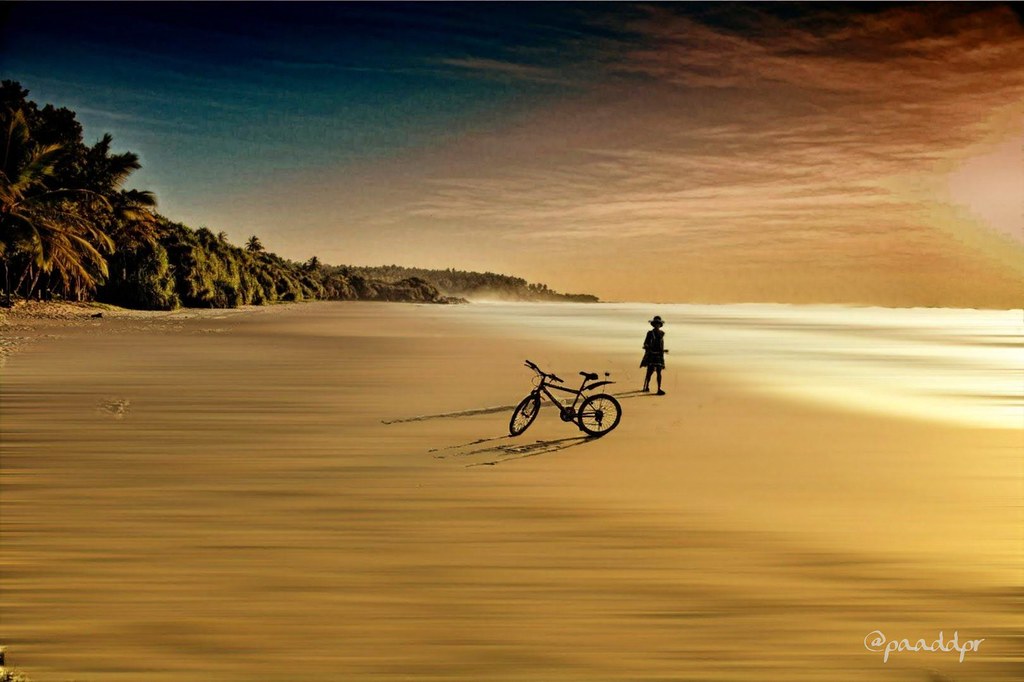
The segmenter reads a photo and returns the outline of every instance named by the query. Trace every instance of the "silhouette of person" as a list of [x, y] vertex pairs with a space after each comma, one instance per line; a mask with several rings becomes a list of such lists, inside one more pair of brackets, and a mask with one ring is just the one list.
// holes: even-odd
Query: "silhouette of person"
[[665, 333], [661, 328], [664, 323], [660, 316], [655, 316], [650, 322], [652, 329], [647, 332], [643, 345], [645, 353], [639, 366], [648, 368], [646, 374], [642, 391], [649, 392], [649, 386], [652, 374], [656, 373], [657, 379], [657, 395], [666, 395], [662, 388], [662, 371], [665, 366], [665, 355], [668, 351], [664, 347], [664, 339]]

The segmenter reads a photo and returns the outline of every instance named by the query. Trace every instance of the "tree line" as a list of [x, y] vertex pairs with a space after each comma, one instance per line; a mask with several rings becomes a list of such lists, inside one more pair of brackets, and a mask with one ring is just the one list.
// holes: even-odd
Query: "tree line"
[[347, 268], [347, 271], [387, 282], [395, 282], [409, 278], [417, 278], [427, 281], [446, 295], [471, 299], [494, 299], [506, 301], [596, 302], [600, 300], [595, 296], [586, 294], [560, 293], [541, 283], [530, 283], [522, 278], [489, 272], [466, 271], [454, 269], [434, 269], [416, 268], [393, 265]]
[[[42, 107], [28, 99], [28, 91], [17, 82], [5, 80], [0, 83], [0, 265], [2, 269], [0, 301], [9, 306], [14, 299], [101, 301], [134, 308], [221, 307], [303, 300], [364, 300], [457, 303], [460, 290], [469, 293], [473, 287], [449, 286], [443, 294], [438, 283], [502, 280], [500, 275], [461, 272], [448, 278], [433, 277], [434, 271], [409, 269], [403, 276], [344, 266], [325, 266], [316, 256], [301, 264], [268, 252], [254, 235], [241, 247], [230, 243], [223, 232], [216, 234], [204, 227], [194, 229], [158, 214], [154, 193], [125, 187], [128, 178], [142, 166], [133, 152], [115, 153], [109, 133], [92, 145], [86, 144], [75, 112], [48, 104]], [[540, 300], [548, 300], [546, 287], [534, 290]]]

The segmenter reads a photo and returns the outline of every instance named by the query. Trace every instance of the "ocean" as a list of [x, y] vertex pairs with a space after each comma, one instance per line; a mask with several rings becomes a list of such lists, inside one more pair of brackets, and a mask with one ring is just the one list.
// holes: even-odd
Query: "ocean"
[[634, 352], [638, 362], [648, 319], [657, 314], [664, 317], [669, 366], [691, 366], [715, 371], [755, 391], [798, 400], [823, 403], [839, 408], [965, 425], [1009, 429], [1024, 428], [1024, 310], [924, 309], [899, 309], [829, 305], [747, 304], [717, 305], [616, 303], [598, 304], [473, 303], [457, 312], [466, 321], [564, 342], [591, 351], [604, 348], [611, 354]]

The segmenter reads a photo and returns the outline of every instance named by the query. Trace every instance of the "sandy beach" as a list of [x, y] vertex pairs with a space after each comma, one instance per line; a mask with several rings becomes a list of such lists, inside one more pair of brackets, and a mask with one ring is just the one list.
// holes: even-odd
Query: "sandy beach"
[[[640, 394], [639, 345], [647, 322], [637, 318], [636, 343], [595, 345], [582, 321], [577, 343], [522, 323], [517, 308], [361, 303], [316, 303], [247, 309], [57, 316], [10, 314], [1, 324], [7, 353], [0, 390], [0, 636], [12, 663], [36, 681], [327, 680], [1017, 680], [1024, 676], [1021, 617], [1021, 430], [866, 412], [761, 393], [697, 361], [686, 362], [686, 325], [671, 326], [665, 397]], [[511, 409], [531, 387], [525, 357], [576, 384], [578, 370], [610, 371], [623, 406], [622, 424], [604, 439], [586, 439], [548, 407], [521, 438], [506, 436]], [[864, 639], [876, 630], [890, 639], [985, 639], [962, 663], [955, 652], [868, 652]]]

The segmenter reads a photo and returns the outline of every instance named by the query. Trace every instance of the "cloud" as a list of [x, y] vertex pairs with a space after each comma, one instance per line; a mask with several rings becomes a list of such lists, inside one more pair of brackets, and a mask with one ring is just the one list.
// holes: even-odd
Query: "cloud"
[[454, 68], [483, 77], [492, 78], [505, 78], [544, 83], [570, 83], [567, 79], [561, 76], [558, 69], [503, 60], [475, 57], [445, 58], [437, 60], [439, 64]]
[[108, 122], [116, 122], [120, 124], [128, 123], [149, 128], [173, 128], [177, 130], [184, 130], [194, 132], [199, 130], [198, 126], [194, 124], [177, 120], [173, 121], [153, 116], [144, 116], [124, 111], [115, 111], [85, 106], [78, 106], [74, 109], [79, 116], [92, 117]]
[[626, 57], [616, 66], [623, 71], [649, 75], [663, 81], [689, 86], [760, 87], [767, 83], [789, 84], [802, 89], [889, 99], [893, 89], [910, 87], [937, 95], [971, 89], [974, 77], [994, 78], [1020, 86], [1021, 29], [1014, 13], [1007, 7], [966, 8], [930, 5], [898, 8], [879, 13], [852, 14], [842, 25], [805, 26], [815, 17], [812, 5], [803, 25], [769, 21], [762, 15], [758, 30], [747, 33], [717, 29], [659, 6], [647, 7], [646, 16], [632, 22], [626, 27], [641, 39], [638, 44], [620, 48]]
[[[617, 33], [579, 46], [606, 71], [597, 86], [513, 126], [467, 141], [447, 157], [409, 210], [412, 217], [474, 225], [501, 240], [543, 242], [568, 251], [582, 246], [609, 257], [646, 240], [669, 253], [701, 253], [710, 259], [736, 262], [769, 261], [781, 266], [817, 259], [838, 267], [914, 267], [937, 262], [951, 238], [929, 217], [942, 207], [937, 191], [947, 171], [1018, 116], [1024, 92], [1024, 33], [1009, 8], [918, 5], [861, 13], [815, 9], [790, 23], [746, 7], [746, 21], [728, 29], [657, 4], [616, 25]], [[448, 60], [467, 68], [525, 77], [541, 77], [547, 70], [491, 60]]]

